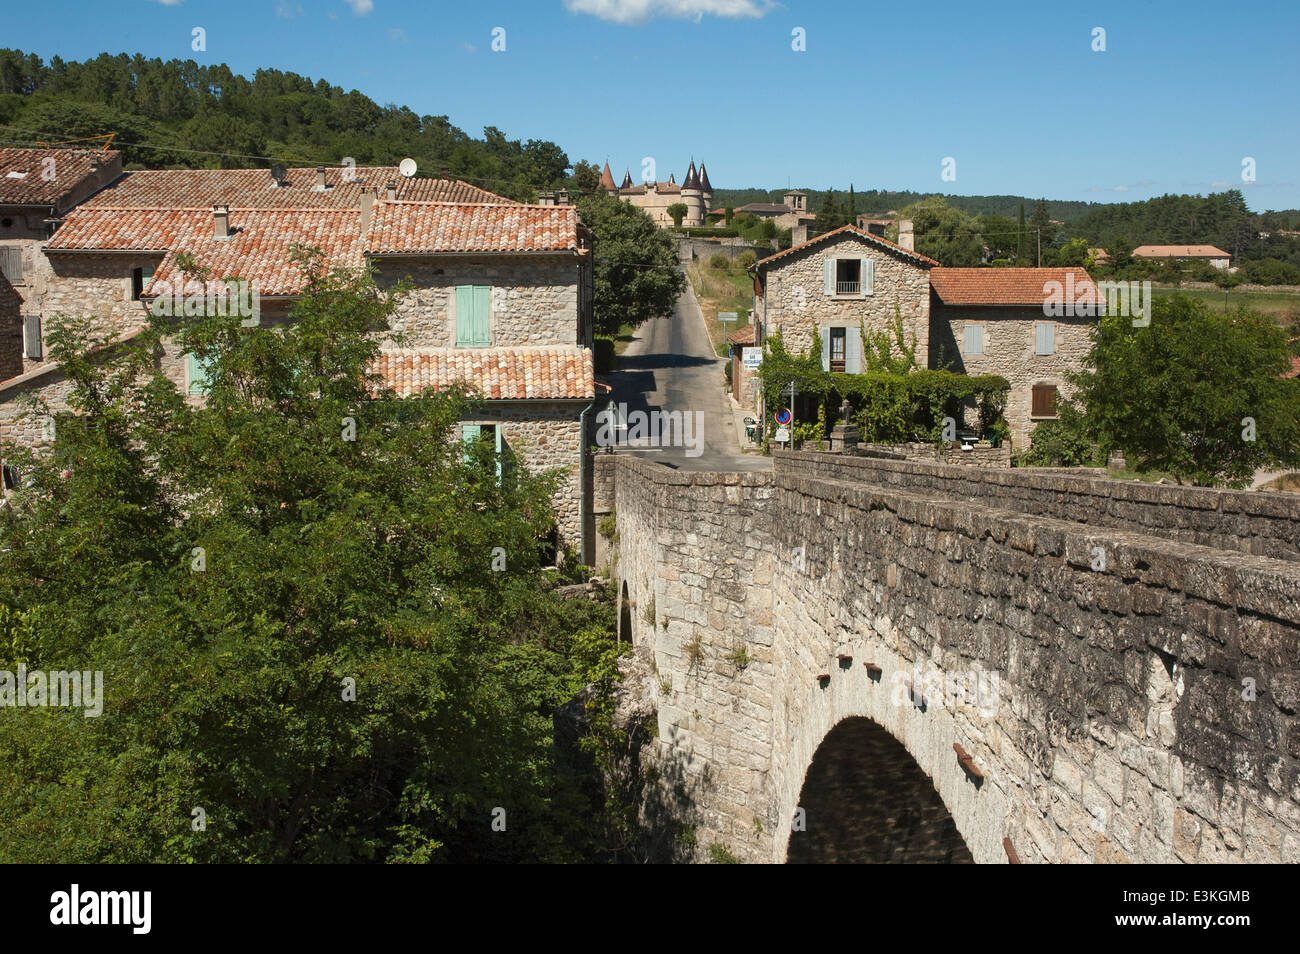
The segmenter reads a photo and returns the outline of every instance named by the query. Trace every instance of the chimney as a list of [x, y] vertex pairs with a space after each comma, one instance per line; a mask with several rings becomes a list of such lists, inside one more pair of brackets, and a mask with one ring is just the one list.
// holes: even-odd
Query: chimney
[[802, 244], [808, 241], [808, 234], [809, 228], [807, 224], [801, 224], [791, 228], [791, 242], [792, 246]]
[[397, 196], [397, 182], [394, 180], [389, 180], [386, 185], [387, 199], [390, 201], [395, 201]]
[[328, 190], [326, 175], [326, 169], [324, 165], [319, 165], [316, 169], [316, 183], [312, 191], [321, 192]]
[[213, 205], [214, 223], [214, 239], [219, 240], [226, 240], [230, 238], [229, 219], [229, 207], [226, 205]]
[[557, 194], [556, 200], [556, 204], [561, 205], [569, 205], [569, 194], [566, 188], [561, 188]]
[[376, 195], [369, 189], [363, 189], [361, 195], [361, 203], [360, 207], [361, 215], [361, 231], [363, 235], [368, 231], [371, 219], [372, 211]]
[[538, 192], [538, 206], [554, 206], [556, 203], [556, 197], [554, 192]]
[[913, 227], [913, 220], [899, 220], [898, 243], [899, 246], [910, 251], [915, 251]]

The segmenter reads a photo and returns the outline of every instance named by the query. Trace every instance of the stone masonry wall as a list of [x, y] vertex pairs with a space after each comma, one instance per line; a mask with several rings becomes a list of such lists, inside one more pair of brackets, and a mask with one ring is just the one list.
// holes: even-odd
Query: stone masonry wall
[[[858, 328], [861, 322], [870, 331], [889, 331], [894, 327], [896, 301], [902, 318], [905, 338], [916, 337], [916, 360], [920, 367], [927, 367], [930, 330], [930, 289], [928, 270], [847, 232], [843, 238], [808, 248], [770, 264], [765, 270], [766, 280], [762, 317], [768, 335], [779, 329], [787, 352], [800, 354], [810, 349], [815, 329], [826, 326]], [[874, 260], [873, 294], [864, 296], [825, 296], [823, 260], [836, 257], [866, 257]]]
[[[1036, 384], [1055, 384], [1063, 398], [1071, 393], [1065, 374], [1081, 369], [1091, 347], [1090, 332], [1096, 321], [1085, 317], [1045, 317], [1042, 308], [946, 306], [936, 301], [932, 306], [932, 367], [948, 366], [955, 371], [971, 375], [996, 374], [1005, 377], [1011, 384], [1004, 413], [1010, 427], [1013, 445], [1017, 450], [1029, 447], [1031, 434], [1040, 419], [1032, 417], [1032, 387]], [[1037, 324], [1053, 324], [1055, 328], [1055, 354], [1038, 356], [1035, 351]], [[966, 324], [983, 326], [983, 354], [963, 355], [962, 350]]]
[[[616, 479], [621, 565], [638, 641], [652, 639], [662, 686], [659, 715], [661, 755], [693, 779], [700, 849], [716, 841], [745, 860], [782, 860], [807, 767], [827, 731], [849, 716], [868, 716], [899, 739], [933, 782], [977, 862], [1005, 862], [1004, 836], [1024, 861], [1300, 861], [1300, 619], [1300, 564], [950, 499], [934, 490], [843, 482], [782, 466], [807, 454], [779, 456], [775, 475], [685, 474], [622, 457]], [[954, 742], [971, 755], [979, 781], [958, 763]], [[729, 661], [738, 645], [754, 660], [742, 668]], [[963, 682], [983, 687], [975, 699], [952, 691]], [[641, 618], [652, 599], [659, 627]], [[883, 461], [922, 472], [936, 465]], [[1108, 555], [1103, 570], [1094, 569], [1098, 546]]]
[[380, 262], [379, 286], [388, 288], [409, 275], [416, 286], [399, 307], [391, 328], [406, 334], [405, 348], [454, 347], [456, 339], [456, 285], [486, 285], [490, 287], [490, 339], [492, 347], [507, 347], [579, 344], [583, 339], [579, 332], [579, 264], [575, 258], [541, 260], [534, 258], [495, 258], [489, 259], [458, 259], [435, 262], [393, 259]]
[[903, 463], [871, 457], [775, 452], [777, 470], [920, 491], [927, 490], [985, 505], [1091, 525], [1138, 531], [1169, 539], [1289, 560], [1300, 560], [1300, 495], [1160, 485], [1062, 472], [1043, 473], [1037, 469], [954, 468], [920, 461]]

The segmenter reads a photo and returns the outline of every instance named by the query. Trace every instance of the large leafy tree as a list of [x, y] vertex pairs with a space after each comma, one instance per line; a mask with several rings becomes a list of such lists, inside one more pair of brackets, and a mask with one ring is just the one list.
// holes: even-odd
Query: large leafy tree
[[1105, 451], [1118, 448], [1136, 468], [1168, 472], [1180, 481], [1243, 486], [1259, 467], [1300, 465], [1300, 381], [1281, 378], [1288, 366], [1286, 333], [1264, 317], [1242, 311], [1228, 315], [1216, 313], [1203, 302], [1181, 295], [1155, 299], [1149, 326], [1134, 328], [1132, 318], [1105, 317], [1094, 333], [1094, 344], [1083, 372], [1076, 376], [1076, 400], [1086, 416], [1086, 429]]
[[[984, 243], [978, 221], [960, 210], [948, 205], [941, 196], [905, 208], [900, 215], [900, 219], [912, 219], [914, 226], [916, 251], [935, 259], [946, 266], [974, 266], [982, 263]], [[891, 237], [896, 238], [896, 225], [890, 228]]]
[[[69, 709], [3, 709], [0, 725], [0, 861], [300, 861], [561, 860], [588, 856], [600, 835], [599, 798], [554, 759], [552, 711], [589, 679], [584, 660], [608, 661], [608, 619], [593, 603], [558, 601], [544, 584], [536, 543], [551, 525], [547, 481], [508, 467], [498, 476], [491, 445], [462, 445], [452, 429], [474, 399], [461, 390], [400, 401], [366, 373], [394, 299], [377, 291], [366, 274], [328, 273], [308, 255], [309, 287], [287, 328], [242, 328], [238, 318], [157, 319], [139, 346], [110, 364], [92, 360], [79, 347], [83, 329], [69, 324], [52, 335], [51, 355], [68, 369], [75, 413], [58, 415], [53, 447], [20, 461], [21, 486], [0, 514], [0, 670], [101, 670], [104, 678], [103, 715], [93, 719]], [[196, 407], [154, 368], [153, 355], [166, 333], [209, 367], [207, 401]], [[506, 830], [491, 827], [499, 806]]]
[[601, 194], [584, 197], [579, 206], [583, 221], [596, 233], [594, 292], [595, 331], [603, 335], [616, 335], [623, 326], [635, 327], [650, 319], [670, 315], [677, 298], [685, 288], [685, 279], [679, 268], [674, 240], [669, 234], [658, 228], [646, 213], [626, 202]]

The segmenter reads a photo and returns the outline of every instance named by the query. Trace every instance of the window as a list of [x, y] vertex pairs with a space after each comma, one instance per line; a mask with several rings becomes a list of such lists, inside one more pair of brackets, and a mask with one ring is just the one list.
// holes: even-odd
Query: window
[[456, 345], [462, 347], [487, 347], [490, 343], [489, 330], [490, 288], [486, 286], [456, 286]]
[[983, 326], [976, 324], [965, 324], [963, 331], [964, 336], [963, 347], [963, 354], [968, 356], [983, 355]]
[[27, 359], [32, 360], [41, 360], [43, 355], [42, 342], [42, 324], [40, 315], [27, 315], [24, 320], [24, 333]]
[[205, 394], [210, 382], [210, 360], [201, 358], [191, 352], [187, 357], [187, 389], [189, 394], [194, 395]]
[[463, 446], [463, 460], [468, 463], [472, 460], [472, 448], [481, 443], [492, 448], [495, 459], [497, 481], [501, 481], [506, 449], [501, 427], [490, 424], [465, 424], [460, 427]]
[[846, 369], [846, 328], [830, 328], [830, 343], [829, 368], [830, 372], [843, 373]]
[[854, 258], [828, 258], [824, 260], [824, 294], [831, 296], [842, 295], [873, 295], [874, 273], [874, 261], [868, 258], [852, 257]]
[[1057, 418], [1057, 402], [1059, 396], [1057, 386], [1048, 384], [1037, 384], [1032, 387], [1031, 418]]
[[9, 282], [14, 285], [24, 284], [22, 247], [0, 247], [0, 271]]
[[1055, 353], [1055, 324], [1036, 324], [1035, 329], [1035, 355], [1051, 355]]
[[139, 301], [145, 288], [151, 279], [153, 274], [153, 268], [147, 266], [133, 269], [132, 274], [132, 300]]

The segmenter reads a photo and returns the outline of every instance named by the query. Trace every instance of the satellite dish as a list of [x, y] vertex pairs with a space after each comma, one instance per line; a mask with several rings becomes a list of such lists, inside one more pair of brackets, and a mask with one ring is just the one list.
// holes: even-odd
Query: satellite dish
[[407, 178], [411, 178], [416, 174], [417, 168], [417, 164], [415, 160], [411, 158], [405, 158], [399, 164], [399, 171], [401, 175]]
[[272, 166], [271, 170], [271, 174], [274, 180], [278, 183], [283, 182], [287, 177], [287, 170], [285, 166], [277, 163]]

